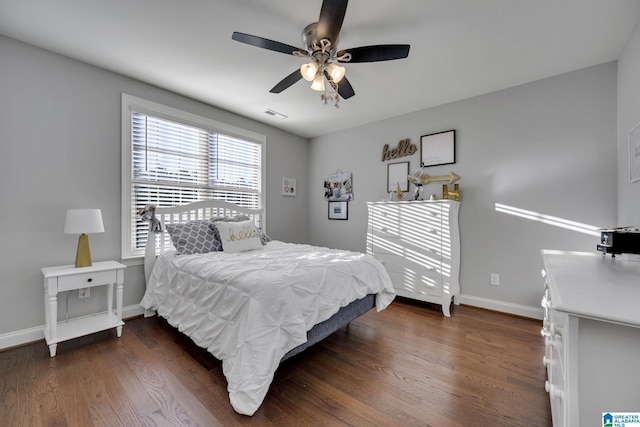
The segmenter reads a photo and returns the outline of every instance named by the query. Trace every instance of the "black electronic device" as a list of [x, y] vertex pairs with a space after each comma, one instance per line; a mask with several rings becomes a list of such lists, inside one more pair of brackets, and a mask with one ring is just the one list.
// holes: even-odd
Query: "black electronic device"
[[597, 246], [597, 251], [614, 256], [617, 254], [640, 254], [640, 228], [634, 227], [623, 227], [625, 228], [605, 229], [601, 230], [600, 242]]

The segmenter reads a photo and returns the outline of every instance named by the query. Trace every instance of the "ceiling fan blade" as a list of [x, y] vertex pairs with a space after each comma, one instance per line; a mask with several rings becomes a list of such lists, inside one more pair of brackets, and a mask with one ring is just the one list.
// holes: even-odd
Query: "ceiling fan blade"
[[344, 99], [347, 99], [355, 95], [355, 93], [351, 85], [345, 76], [338, 83], [338, 92], [340, 96]]
[[339, 34], [346, 12], [348, 0], [324, 0], [321, 9], [317, 29], [317, 34], [318, 40], [322, 40], [324, 38], [328, 38], [335, 45], [338, 39]]
[[[351, 85], [346, 77], [344, 77], [337, 83], [338, 87], [337, 92], [343, 99], [347, 99], [355, 95], [355, 93]], [[331, 77], [325, 69], [324, 74], [327, 80], [331, 81]]]
[[232, 36], [233, 40], [237, 41], [257, 47], [266, 49], [287, 54], [303, 56], [308, 56], [308, 52], [306, 50], [289, 45], [279, 42], [260, 37], [238, 32], [234, 32]]
[[337, 57], [339, 58], [347, 53], [351, 55], [351, 59], [347, 61], [340, 61], [338, 58], [338, 62], [358, 63], [369, 62], [373, 62], [393, 60], [406, 58], [408, 56], [410, 45], [401, 45], [380, 45], [366, 46], [339, 51]]
[[288, 88], [294, 84], [301, 79], [302, 79], [302, 75], [299, 69], [297, 69], [286, 77], [273, 87], [270, 91], [272, 93], [279, 93]]

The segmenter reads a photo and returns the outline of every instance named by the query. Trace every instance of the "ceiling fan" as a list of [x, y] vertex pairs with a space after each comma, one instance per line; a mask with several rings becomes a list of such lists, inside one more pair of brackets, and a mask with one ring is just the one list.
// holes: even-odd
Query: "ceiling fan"
[[[301, 79], [312, 82], [311, 88], [322, 92], [321, 98], [327, 103], [328, 100], [334, 101], [334, 105], [338, 107], [339, 96], [346, 100], [356, 94], [345, 75], [345, 68], [336, 63], [357, 63], [385, 61], [406, 58], [411, 45], [394, 44], [365, 46], [343, 50], [337, 49], [339, 35], [346, 12], [348, 0], [323, 0], [318, 22], [310, 24], [303, 29], [302, 38], [305, 48], [299, 48], [279, 42], [256, 36], [238, 32], [233, 32], [232, 39], [253, 46], [300, 57], [310, 58], [309, 62], [304, 64], [274, 86], [269, 92], [274, 93], [279, 93], [288, 88]], [[333, 92], [327, 90], [325, 82], [328, 82]]]

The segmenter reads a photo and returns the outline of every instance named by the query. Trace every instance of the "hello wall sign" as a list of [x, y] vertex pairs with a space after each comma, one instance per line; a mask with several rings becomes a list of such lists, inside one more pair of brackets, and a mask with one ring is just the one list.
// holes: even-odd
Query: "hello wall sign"
[[388, 143], [384, 145], [382, 151], [382, 156], [381, 161], [393, 160], [402, 157], [409, 156], [413, 154], [417, 151], [416, 145], [411, 143], [409, 138], [399, 141], [397, 146], [394, 148], [390, 148]]

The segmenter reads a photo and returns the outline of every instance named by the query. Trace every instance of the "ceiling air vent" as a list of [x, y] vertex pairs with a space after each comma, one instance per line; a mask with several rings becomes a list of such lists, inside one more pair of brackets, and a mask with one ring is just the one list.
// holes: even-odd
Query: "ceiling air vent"
[[289, 117], [283, 114], [282, 114], [270, 109], [265, 110], [265, 114], [272, 116], [275, 118], [283, 120]]

